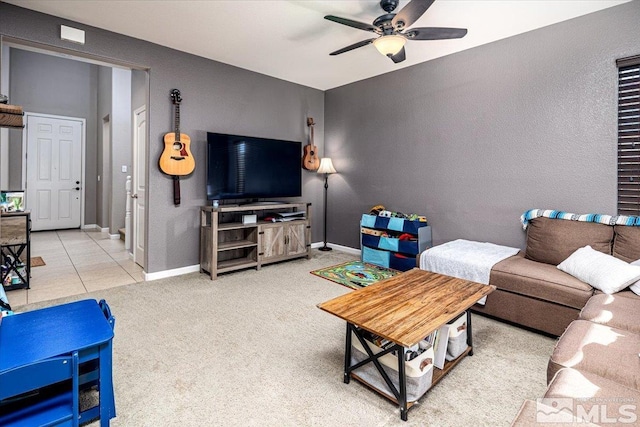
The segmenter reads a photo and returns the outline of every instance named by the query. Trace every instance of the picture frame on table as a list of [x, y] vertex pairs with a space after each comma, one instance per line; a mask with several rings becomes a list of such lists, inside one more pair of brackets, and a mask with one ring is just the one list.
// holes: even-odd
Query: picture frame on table
[[24, 191], [2, 191], [0, 194], [0, 209], [4, 212], [22, 212], [25, 210], [24, 195]]

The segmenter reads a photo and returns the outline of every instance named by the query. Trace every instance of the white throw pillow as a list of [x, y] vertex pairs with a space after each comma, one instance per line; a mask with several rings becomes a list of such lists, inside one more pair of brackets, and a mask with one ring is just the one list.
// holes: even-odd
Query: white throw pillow
[[[631, 285], [630, 286], [630, 290], [634, 292], [635, 294], [640, 295], [640, 281], [637, 281]], [[640, 266], [640, 260], [636, 260], [636, 261], [630, 263], [630, 265], [636, 266]]]
[[559, 269], [598, 289], [607, 294], [613, 294], [625, 288], [640, 279], [640, 266], [635, 266], [614, 257], [595, 250], [588, 246], [586, 246], [577, 250], [556, 267]]

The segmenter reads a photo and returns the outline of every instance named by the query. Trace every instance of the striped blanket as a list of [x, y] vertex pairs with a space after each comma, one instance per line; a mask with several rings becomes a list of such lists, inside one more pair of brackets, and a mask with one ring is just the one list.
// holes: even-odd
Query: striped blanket
[[591, 222], [611, 225], [640, 226], [640, 216], [630, 216], [620, 215], [616, 216], [600, 214], [577, 214], [554, 210], [531, 209], [522, 214], [520, 220], [525, 230], [530, 220], [539, 217], [545, 217], [555, 219], [563, 219], [576, 221]]

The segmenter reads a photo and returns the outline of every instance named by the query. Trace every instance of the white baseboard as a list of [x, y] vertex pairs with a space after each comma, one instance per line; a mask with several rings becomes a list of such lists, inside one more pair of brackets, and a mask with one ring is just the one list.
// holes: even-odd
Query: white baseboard
[[116, 240], [120, 239], [120, 234], [109, 234], [109, 238], [112, 240]]
[[200, 265], [198, 264], [196, 265], [188, 266], [179, 268], [152, 273], [144, 273], [145, 281], [157, 280], [158, 279], [167, 278], [200, 271]]
[[108, 232], [110, 228], [106, 227], [100, 227], [99, 225], [95, 224], [86, 224], [81, 227], [81, 229], [93, 230], [97, 230], [101, 232]]
[[[327, 243], [327, 246], [332, 248], [333, 249], [359, 256], [361, 255], [361, 251], [358, 249], [341, 245], [331, 243]], [[316, 248], [316, 249], [321, 247], [324, 246], [324, 242], [315, 242], [317, 243], [312, 243], [311, 248]]]

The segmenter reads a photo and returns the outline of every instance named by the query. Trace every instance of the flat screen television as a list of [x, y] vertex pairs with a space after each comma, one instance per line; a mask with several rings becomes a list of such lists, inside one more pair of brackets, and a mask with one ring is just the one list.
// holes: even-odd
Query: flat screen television
[[220, 200], [239, 199], [246, 200], [269, 199], [287, 197], [298, 197], [302, 196], [301, 171], [301, 142], [215, 133], [207, 132], [207, 200]]

